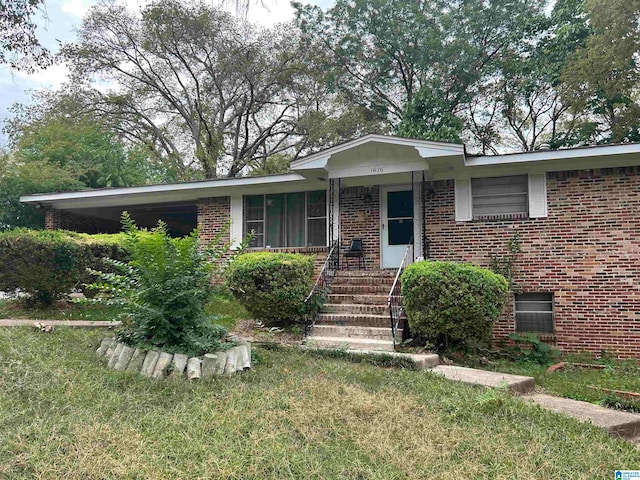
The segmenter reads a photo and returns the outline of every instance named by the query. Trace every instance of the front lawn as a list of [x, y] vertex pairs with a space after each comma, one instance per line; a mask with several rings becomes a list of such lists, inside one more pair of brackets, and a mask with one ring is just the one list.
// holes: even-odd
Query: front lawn
[[[616, 360], [612, 359], [598, 360], [590, 360], [583, 357], [568, 356], [564, 359], [569, 363], [566, 368], [552, 372], [547, 372], [548, 365], [540, 365], [533, 363], [525, 363], [506, 360], [496, 360], [485, 366], [478, 366], [475, 362], [472, 366], [497, 371], [522, 375], [533, 376], [538, 387], [551, 394], [638, 411], [640, 411], [640, 400], [625, 400], [600, 389], [640, 392], [640, 365], [637, 360]], [[604, 369], [595, 369], [571, 366], [572, 361], [588, 364], [604, 365]]]
[[[117, 320], [119, 308], [100, 305], [88, 305], [65, 302], [58, 302], [50, 307], [44, 308], [28, 308], [19, 300], [0, 299], [0, 319], [12, 318], [19, 319], [48, 320], [74, 320], [107, 321]], [[251, 318], [248, 313], [231, 295], [216, 291], [211, 297], [206, 308], [207, 313], [215, 318], [215, 322], [224, 326], [229, 330], [234, 330], [237, 320]]]
[[178, 378], [155, 382], [134, 374], [110, 371], [104, 368], [94, 353], [103, 332], [59, 329], [52, 335], [25, 328], [0, 329], [0, 478], [135, 478], [176, 479], [219, 478], [231, 479], [264, 478], [442, 479], [477, 478], [612, 478], [614, 470], [640, 468], [640, 452], [634, 444], [609, 438], [602, 430], [546, 411], [513, 397], [451, 382], [428, 373], [384, 368], [321, 357], [293, 349], [271, 351], [255, 349], [263, 361], [250, 372], [227, 378], [190, 383]]

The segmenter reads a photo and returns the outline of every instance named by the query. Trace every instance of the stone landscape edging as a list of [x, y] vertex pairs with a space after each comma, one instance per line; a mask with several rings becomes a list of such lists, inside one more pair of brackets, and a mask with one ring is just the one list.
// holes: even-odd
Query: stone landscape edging
[[201, 357], [191, 357], [181, 354], [173, 354], [156, 350], [145, 351], [141, 349], [128, 346], [112, 337], [104, 337], [97, 351], [98, 356], [107, 360], [107, 366], [118, 371], [133, 371], [149, 378], [158, 379], [165, 379], [168, 375], [175, 376], [184, 376], [188, 379], [192, 380], [214, 376], [227, 375], [251, 369], [251, 343], [242, 340], [234, 347], [226, 351], [218, 351], [206, 354]]

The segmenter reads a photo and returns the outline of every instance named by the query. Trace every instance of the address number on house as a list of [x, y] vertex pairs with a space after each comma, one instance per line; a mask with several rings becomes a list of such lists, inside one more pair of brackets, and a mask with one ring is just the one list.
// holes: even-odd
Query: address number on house
[[370, 169], [370, 173], [375, 174], [384, 173], [384, 167], [373, 167]]

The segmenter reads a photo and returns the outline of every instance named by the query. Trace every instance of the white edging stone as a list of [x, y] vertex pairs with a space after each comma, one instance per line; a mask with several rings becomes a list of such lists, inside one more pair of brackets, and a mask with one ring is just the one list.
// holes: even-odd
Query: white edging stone
[[188, 360], [188, 356], [183, 354], [175, 354], [173, 357], [171, 371], [172, 369], [171, 376], [181, 376], [184, 374], [187, 364]]
[[201, 370], [202, 378], [210, 377], [214, 375], [216, 370], [217, 360], [216, 355], [212, 354], [205, 354], [202, 361]]
[[251, 368], [251, 344], [245, 341], [238, 342], [238, 345], [226, 351], [218, 351], [214, 353], [208, 353], [201, 357], [189, 357], [183, 354], [173, 354], [151, 350], [147, 352], [139, 348], [133, 348], [121, 343], [117, 342], [115, 338], [109, 337], [103, 339], [96, 353], [100, 356], [108, 359], [108, 367], [120, 371], [135, 371], [144, 376], [155, 379], [165, 379], [170, 371], [172, 377], [179, 377], [184, 375], [189, 379], [194, 379], [231, 374]]
[[187, 377], [189, 380], [200, 379], [201, 377], [201, 364], [200, 359], [196, 357], [193, 357], [188, 359], [187, 366]]
[[136, 348], [128, 365], [126, 371], [140, 372], [147, 353], [143, 350]]
[[160, 355], [160, 353], [156, 351], [148, 351], [143, 363], [140, 373], [144, 376], [151, 378], [155, 369], [156, 364]]
[[134, 353], [134, 349], [128, 346], [123, 345], [121, 352], [113, 368], [118, 371], [124, 371], [130, 362]]
[[232, 374], [236, 372], [236, 368], [237, 356], [236, 352], [233, 347], [225, 353], [227, 353], [224, 374]]
[[162, 379], [166, 378], [170, 366], [173, 358], [173, 354], [161, 352], [156, 363], [154, 370], [152, 374], [152, 378], [157, 379]]
[[110, 358], [109, 357], [108, 367], [113, 369], [119, 357], [122, 350], [125, 345], [121, 343], [118, 343], [115, 348]]
[[219, 376], [224, 374], [226, 362], [226, 358], [227, 358], [226, 352], [218, 351], [215, 354], [217, 360], [216, 365], [216, 369], [215, 374]]

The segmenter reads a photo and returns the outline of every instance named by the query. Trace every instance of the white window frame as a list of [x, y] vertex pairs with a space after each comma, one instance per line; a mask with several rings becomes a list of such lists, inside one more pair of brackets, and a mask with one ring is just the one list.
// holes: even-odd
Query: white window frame
[[[311, 190], [309, 191], [301, 191], [260, 194], [246, 194], [242, 196], [242, 230], [244, 238], [250, 233], [247, 228], [248, 219], [246, 214], [247, 204], [246, 197], [255, 197], [259, 196], [263, 197], [263, 215], [262, 220], [256, 220], [251, 222], [263, 222], [263, 242], [262, 246], [252, 246], [249, 248], [265, 250], [263, 249], [308, 248], [326, 248], [328, 243], [329, 197], [329, 192], [326, 190]], [[266, 241], [267, 207], [266, 197], [270, 195], [280, 195], [299, 194], [304, 193], [304, 245], [295, 247], [283, 246], [265, 246]], [[309, 220], [320, 220], [325, 219], [325, 238], [324, 245], [319, 245], [309, 246], [308, 230], [308, 224]], [[309, 217], [309, 194], [316, 192], [325, 192], [325, 207], [323, 216]], [[286, 227], [285, 228], [285, 244], [288, 243]], [[283, 220], [286, 224], [286, 208]]]

